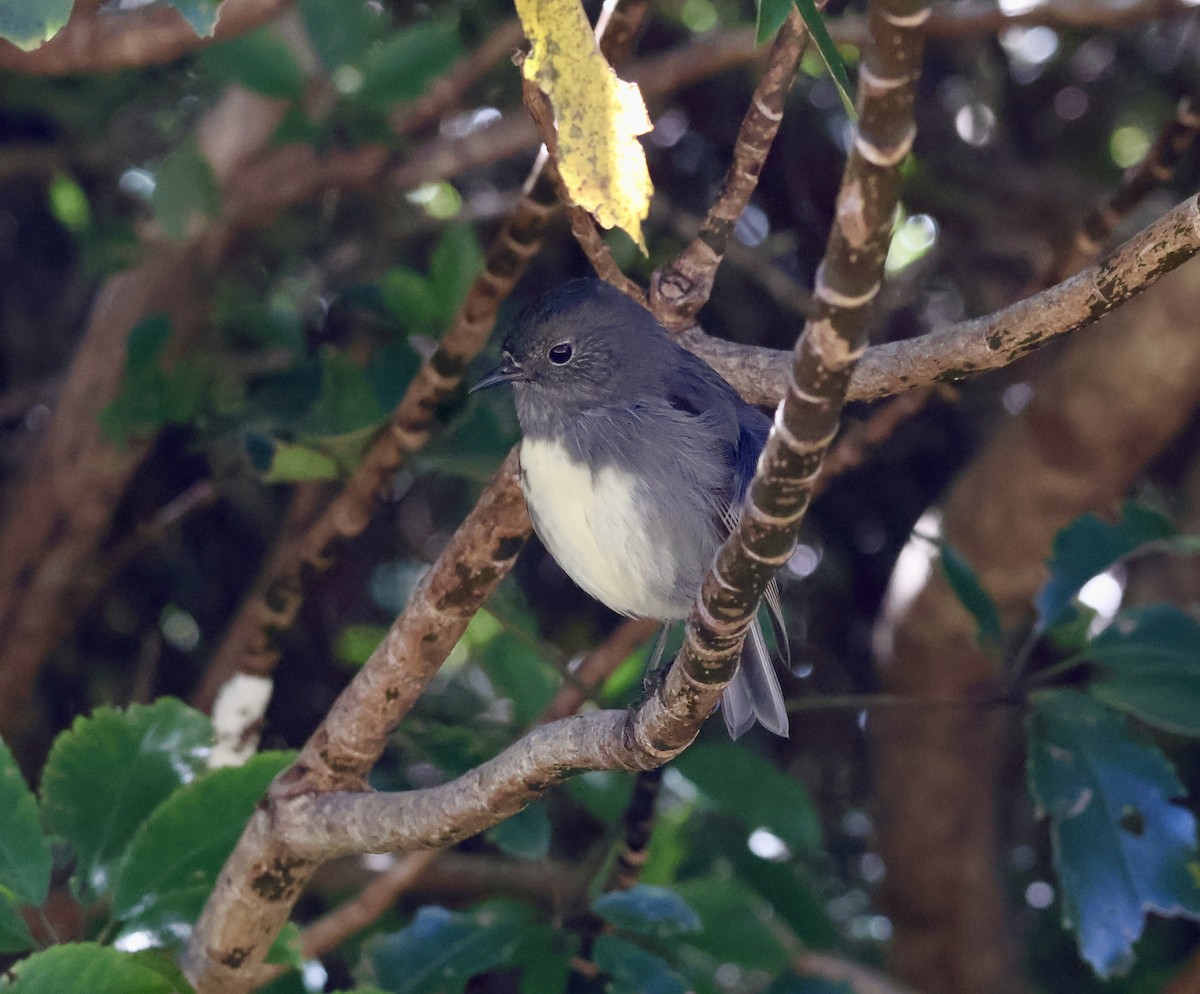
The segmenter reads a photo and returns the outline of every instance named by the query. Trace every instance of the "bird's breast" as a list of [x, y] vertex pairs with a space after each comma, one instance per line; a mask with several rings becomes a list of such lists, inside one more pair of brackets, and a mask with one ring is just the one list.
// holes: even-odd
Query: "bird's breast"
[[614, 465], [591, 467], [573, 457], [562, 443], [547, 439], [525, 438], [520, 455], [522, 483], [536, 533], [562, 568], [579, 586], [613, 610], [624, 615], [668, 619], [686, 616], [690, 599], [678, 596], [672, 548], [655, 533], [655, 519], [649, 508], [644, 485], [633, 474]]

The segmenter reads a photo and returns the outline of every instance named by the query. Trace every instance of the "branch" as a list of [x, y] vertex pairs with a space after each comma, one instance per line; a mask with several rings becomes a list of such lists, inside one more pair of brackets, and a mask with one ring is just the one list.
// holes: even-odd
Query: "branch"
[[652, 310], [669, 329], [690, 325], [711, 294], [715, 275], [734, 229], [757, 185], [759, 177], [783, 117], [784, 101], [794, 82], [801, 57], [808, 41], [808, 31], [798, 10], [794, 7], [775, 38], [767, 68], [759, 82], [742, 122], [722, 188], [709, 210], [699, 233], [673, 261], [654, 275], [651, 287]]
[[201, 46], [242, 35], [274, 19], [291, 6], [291, 0], [223, 0], [213, 37], [201, 38], [174, 7], [163, 4], [123, 11], [93, 10], [90, 3], [84, 11], [77, 2], [74, 16], [54, 38], [34, 50], [26, 52], [5, 41], [0, 41], [0, 69], [40, 76], [51, 76], [111, 72], [123, 69], [167, 63]]
[[542, 167], [544, 173], [555, 185], [559, 199], [567, 214], [573, 234], [596, 272], [603, 280], [644, 305], [646, 296], [639, 286], [627, 277], [616, 263], [594, 220], [588, 211], [574, 203], [557, 167], [557, 132], [549, 99], [532, 80], [522, 79], [523, 101], [544, 143], [547, 158]]
[[[952, 382], [971, 374], [1001, 368], [1057, 336], [1091, 325], [1200, 251], [1200, 207], [1194, 194], [1124, 243], [1106, 258], [1056, 286], [981, 318], [966, 320], [912, 339], [868, 347], [853, 373], [846, 396], [850, 400], [872, 400], [939, 382]], [[776, 404], [784, 394], [790, 356], [787, 352], [734, 344], [708, 336], [695, 326], [682, 333], [680, 342], [715, 367], [748, 402], [763, 405]]]
[[346, 689], [302, 751], [295, 765], [272, 784], [265, 806], [256, 811], [224, 869], [191, 938], [184, 964], [197, 994], [235, 994], [253, 986], [267, 950], [319, 862], [301, 856], [285, 842], [274, 825], [275, 812], [295, 794], [323, 790], [361, 789], [389, 734], [412, 705], [466, 629], [468, 621], [506, 575], [531, 529], [519, 484], [515, 449], [419, 585], [382, 643]]

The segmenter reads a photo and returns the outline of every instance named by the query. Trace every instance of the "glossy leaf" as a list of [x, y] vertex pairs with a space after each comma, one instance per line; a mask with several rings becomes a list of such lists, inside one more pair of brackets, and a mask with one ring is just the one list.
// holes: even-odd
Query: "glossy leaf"
[[81, 718], [55, 740], [40, 783], [42, 806], [47, 827], [70, 844], [77, 855], [76, 881], [86, 895], [105, 892], [130, 841], [152, 811], [200, 769], [212, 737], [209, 719], [176, 699], [164, 698], [149, 706], [135, 705], [124, 711], [100, 707], [89, 717]]
[[1064, 924], [1075, 931], [1082, 956], [1102, 978], [1126, 971], [1133, 961], [1133, 945], [1142, 933], [1146, 912], [1200, 919], [1200, 864], [1194, 815], [1171, 800], [1186, 793], [1168, 759], [1150, 742], [1135, 732], [1124, 718], [1077, 691], [1057, 690], [1035, 693], [1028, 722], [1028, 780], [1040, 813], [1050, 816], [1054, 858], [1061, 886]]
[[412, 100], [421, 95], [433, 79], [441, 75], [462, 51], [454, 26], [442, 24], [421, 24], [398, 32], [369, 51], [363, 65], [363, 83], [357, 94], [362, 101], [383, 109], [397, 103]]
[[683, 977], [660, 957], [633, 943], [612, 935], [600, 935], [594, 944], [593, 963], [611, 979], [608, 989], [613, 994], [685, 994], [688, 986]]
[[669, 938], [682, 934], [696, 932], [703, 927], [699, 916], [680, 895], [667, 888], [645, 884], [639, 884], [627, 890], [607, 892], [598, 896], [592, 903], [592, 910], [619, 929], [631, 933], [658, 938]]
[[21, 903], [14, 894], [0, 887], [0, 954], [19, 953], [34, 947], [35, 943], [24, 918], [19, 909]]
[[521, 859], [542, 859], [548, 854], [551, 841], [551, 826], [544, 802], [534, 801], [515, 815], [490, 828], [485, 834], [487, 840], [497, 846], [507, 855]]
[[1132, 714], [1151, 725], [1178, 734], [1200, 736], [1200, 624], [1177, 609], [1164, 605], [1152, 605], [1123, 612], [1093, 640], [1081, 656], [1103, 667], [1101, 675], [1088, 686], [1092, 694], [1109, 705]]
[[688, 935], [684, 941], [704, 951], [718, 962], [735, 962], [744, 969], [760, 969], [773, 973], [786, 967], [789, 961], [788, 952], [781, 946], [770, 926], [774, 911], [763, 899], [738, 879], [711, 876], [681, 882], [676, 889], [699, 916], [703, 924], [702, 931]]
[[497, 913], [487, 908], [473, 914], [454, 913], [437, 906], [427, 906], [420, 909], [412, 923], [406, 928], [390, 935], [377, 936], [364, 946], [364, 956], [368, 979], [394, 994], [459, 994], [471, 978], [509, 961], [518, 946], [520, 935], [520, 917], [504, 906]]
[[737, 819], [751, 829], [765, 827], [781, 838], [796, 852], [810, 852], [819, 848], [821, 843], [820, 822], [807, 792], [799, 781], [785, 775], [764, 759], [748, 749], [731, 743], [700, 743], [687, 750], [674, 763], [675, 768], [700, 788], [722, 812]]
[[237, 84], [268, 97], [280, 99], [299, 100], [304, 96], [305, 78], [303, 70], [283, 38], [273, 30], [265, 27], [205, 48], [202, 57], [206, 68], [220, 81]]
[[31, 51], [56, 35], [68, 21], [74, 0], [0, 0], [0, 38], [26, 51]]
[[998, 648], [1003, 640], [1003, 631], [998, 610], [994, 601], [980, 582], [976, 573], [964, 556], [948, 544], [941, 544], [940, 562], [943, 573], [952, 590], [959, 601], [975, 620], [977, 625], [977, 640], [980, 644]]
[[171, 796], [152, 813], [133, 839], [116, 878], [112, 908], [114, 916], [124, 921], [126, 933], [143, 928], [164, 933], [178, 924], [194, 921], [222, 866], [271, 780], [293, 760], [292, 753], [266, 752], [252, 757], [245, 765], [211, 771]]
[[1067, 612], [1073, 599], [1084, 584], [1145, 544], [1170, 537], [1176, 532], [1172, 523], [1158, 512], [1133, 503], [1127, 503], [1121, 521], [1115, 524], [1109, 523], [1092, 514], [1083, 515], [1061, 530], [1055, 537], [1052, 555], [1048, 563], [1050, 579], [1035, 598], [1039, 629], [1043, 630], [1057, 623]]
[[51, 873], [51, 856], [49, 844], [42, 831], [36, 800], [26, 784], [13, 756], [5, 743], [0, 740], [0, 890], [7, 890], [15, 898], [32, 905], [41, 905], [47, 897]]
[[0, 986], [6, 994], [174, 994], [176, 987], [157, 972], [137, 960], [133, 955], [94, 942], [56, 945], [32, 955], [15, 966], [16, 981], [9, 986]]

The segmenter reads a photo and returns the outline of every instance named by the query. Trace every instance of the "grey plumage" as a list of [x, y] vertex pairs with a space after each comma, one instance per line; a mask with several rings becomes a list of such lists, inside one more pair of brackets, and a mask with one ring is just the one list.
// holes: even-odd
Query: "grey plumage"
[[[770, 426], [765, 414], [746, 404], [713, 369], [675, 343], [648, 311], [604, 282], [578, 279], [556, 290], [523, 316], [504, 343], [505, 363], [475, 387], [511, 381], [523, 434], [522, 479], [536, 532], [564, 569], [580, 586], [618, 612], [670, 622], [685, 618], [749, 483]], [[722, 709], [730, 734], [736, 737], [757, 720], [774, 733], [787, 735], [787, 714], [761, 629], [753, 624], [737, 675], [724, 695]]]

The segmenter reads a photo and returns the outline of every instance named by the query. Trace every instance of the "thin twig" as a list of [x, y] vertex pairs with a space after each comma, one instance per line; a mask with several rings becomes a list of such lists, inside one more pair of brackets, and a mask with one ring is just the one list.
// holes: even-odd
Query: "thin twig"
[[808, 31], [798, 10], [792, 9], [775, 40], [767, 67], [754, 93], [742, 122], [721, 191], [710, 207], [699, 233], [675, 259], [656, 273], [651, 284], [651, 306], [657, 317], [669, 328], [677, 329], [691, 325], [695, 316], [710, 296], [715, 276], [734, 228], [749, 202], [782, 119], [785, 99], [793, 84], [808, 37]]

